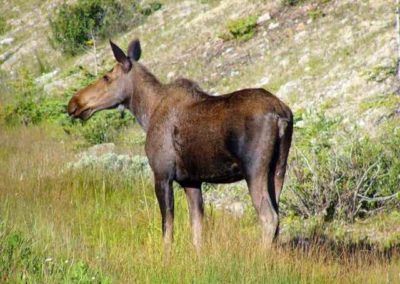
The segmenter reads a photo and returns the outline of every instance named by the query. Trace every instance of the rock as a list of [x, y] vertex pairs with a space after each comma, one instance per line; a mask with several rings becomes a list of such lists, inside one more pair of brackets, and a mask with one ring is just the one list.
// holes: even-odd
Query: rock
[[107, 153], [111, 153], [115, 151], [115, 144], [113, 143], [105, 143], [101, 144], [98, 144], [93, 146], [88, 149], [86, 153], [90, 155], [99, 156]]
[[1, 40], [0, 41], [0, 45], [9, 45], [14, 42], [14, 38], [5, 38]]
[[279, 97], [285, 97], [291, 93], [294, 92], [297, 87], [298, 83], [298, 81], [296, 80], [288, 82], [285, 85], [281, 86], [276, 95]]
[[63, 81], [65, 80], [60, 79], [60, 80], [51, 81], [43, 86], [43, 88], [44, 92], [48, 94], [52, 94], [59, 91], [66, 89], [68, 85], [68, 82]]
[[47, 82], [59, 73], [59, 69], [57, 69], [51, 72], [47, 73], [46, 73], [39, 77], [35, 79], [35, 82], [40, 85], [42, 85]]
[[0, 55], [0, 64], [8, 60], [14, 53], [13, 51], [6, 51], [6, 52]]
[[278, 64], [284, 68], [288, 67], [290, 62], [289, 63], [289, 59], [288, 58], [284, 58], [279, 62], [280, 63]]
[[301, 31], [294, 36], [294, 38], [295, 42], [299, 42], [300, 41], [307, 35], [306, 31], [302, 30], [304, 31]]
[[268, 76], [264, 76], [264, 77], [260, 79], [260, 81], [256, 84], [261, 87], [264, 86], [269, 83], [270, 79], [270, 77]]
[[174, 71], [171, 71], [167, 74], [167, 78], [170, 80], [175, 77], [175, 72]]
[[277, 22], [272, 22], [274, 23], [270, 23], [268, 27], [269, 30], [272, 30], [277, 28], [281, 25]]
[[234, 202], [229, 204], [228, 204], [224, 206], [224, 209], [230, 212], [234, 215], [240, 217], [243, 215], [245, 208], [246, 207], [244, 203], [237, 201]]
[[300, 63], [298, 64], [304, 65], [308, 63], [310, 58], [309, 54], [306, 54], [304, 55], [300, 58], [298, 62]]
[[306, 25], [302, 22], [300, 23], [296, 26], [296, 31], [300, 31], [298, 32], [303, 31], [306, 29]]
[[236, 70], [232, 70], [229, 75], [231, 76], [229, 77], [233, 77], [236, 76], [240, 74], [240, 72]]
[[263, 25], [263, 24], [271, 19], [271, 14], [270, 16], [269, 12], [266, 13], [260, 16], [257, 20], [257, 25]]

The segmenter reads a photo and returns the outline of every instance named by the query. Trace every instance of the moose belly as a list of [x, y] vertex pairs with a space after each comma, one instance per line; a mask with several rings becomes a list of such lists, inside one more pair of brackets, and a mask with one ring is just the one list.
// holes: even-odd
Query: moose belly
[[231, 148], [238, 148], [229, 139], [228, 128], [214, 118], [212, 121], [201, 118], [197, 118], [195, 123], [192, 121], [186, 121], [179, 127], [175, 127], [173, 133], [173, 144], [175, 152], [176, 162], [176, 178], [178, 182], [186, 180], [196, 182], [225, 183], [234, 182], [243, 179], [243, 171], [241, 167], [241, 163]]
[[182, 158], [177, 161], [176, 170], [176, 180], [179, 182], [198, 182], [221, 183], [228, 183], [237, 181], [243, 179], [243, 172], [238, 161], [229, 155], [225, 155], [222, 153], [218, 155], [207, 155], [199, 153], [196, 154], [192, 154]]

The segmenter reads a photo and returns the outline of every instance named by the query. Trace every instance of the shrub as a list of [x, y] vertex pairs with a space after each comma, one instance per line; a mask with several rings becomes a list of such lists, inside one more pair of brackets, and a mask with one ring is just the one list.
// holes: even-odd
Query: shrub
[[224, 39], [229, 39], [229, 37], [230, 37], [237, 40], [245, 41], [251, 39], [254, 35], [256, 31], [257, 23], [257, 16], [250, 16], [246, 18], [243, 18], [231, 21], [227, 24], [227, 28], [229, 32], [229, 35]]
[[137, 6], [136, 1], [98, 0], [79, 0], [74, 4], [69, 5], [65, 4], [61, 5], [55, 12], [54, 18], [50, 19], [50, 25], [52, 32], [52, 41], [66, 53], [73, 55], [79, 53], [87, 46], [89, 41], [94, 37], [106, 38], [110, 37], [116, 33], [124, 31], [138, 22], [140, 13], [137, 13]]
[[325, 16], [325, 14], [322, 10], [318, 8], [313, 8], [315, 9], [310, 10], [308, 13], [309, 18], [313, 21], [314, 21], [320, 18]]
[[5, 18], [1, 17], [0, 18], [0, 35], [2, 35], [7, 32], [8, 28], [7, 22], [6, 22]]
[[162, 7], [162, 3], [158, 2], [152, 2], [148, 4], [140, 7], [139, 8], [140, 13], [145, 16], [148, 16], [161, 9]]
[[111, 110], [107, 111], [104, 111], [96, 114], [91, 118], [87, 121], [82, 121], [78, 120], [68, 119], [62, 122], [62, 125], [65, 132], [69, 134], [84, 138], [87, 143], [92, 144], [97, 144], [116, 141], [114, 140], [118, 138], [122, 130], [133, 124], [134, 120], [135, 121], [132, 115], [123, 115], [117, 110]]
[[[309, 113], [297, 118], [297, 125], [304, 124], [304, 127], [298, 128], [295, 132], [295, 138], [289, 170], [285, 193], [282, 200], [284, 212], [305, 217], [322, 216], [325, 220], [340, 219], [352, 220], [392, 206], [398, 204], [400, 178], [399, 174], [400, 170], [400, 150], [398, 146], [400, 142], [400, 128], [393, 126], [377, 138], [360, 137], [356, 135], [356, 131], [340, 132], [340, 119], [331, 120], [320, 113]], [[389, 132], [392, 139], [386, 139]]]
[[282, 0], [282, 4], [285, 6], [295, 6], [305, 1], [306, 0]]
[[1, 114], [2, 117], [6, 123], [10, 125], [21, 124], [27, 125], [40, 123], [44, 120], [51, 121], [56, 121], [63, 118], [65, 115], [66, 103], [58, 98], [48, 97], [43, 95], [43, 90], [36, 84], [32, 75], [25, 70], [22, 70], [17, 78], [11, 84], [12, 91], [15, 95], [13, 101], [5, 106]]
[[[116, 110], [105, 111], [94, 115], [91, 119], [85, 122], [71, 119], [66, 112], [67, 103], [77, 89], [70, 89], [61, 97], [56, 97], [43, 95], [43, 89], [36, 84], [31, 74], [25, 71], [21, 71], [19, 76], [11, 84], [12, 91], [15, 95], [12, 102], [9, 103], [1, 110], [0, 117], [7, 125], [16, 125], [20, 124], [29, 125], [33, 125], [45, 122], [55, 123], [63, 127], [66, 133], [85, 139], [90, 144], [94, 144], [113, 141], [120, 134], [121, 130], [128, 126], [133, 124], [135, 120], [131, 114], [124, 115]], [[89, 84], [95, 76], [85, 71], [80, 81], [75, 83], [78, 89]]]

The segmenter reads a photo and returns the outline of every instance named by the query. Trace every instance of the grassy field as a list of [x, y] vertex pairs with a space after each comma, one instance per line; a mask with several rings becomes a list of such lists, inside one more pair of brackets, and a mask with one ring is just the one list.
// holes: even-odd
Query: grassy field
[[205, 245], [201, 255], [196, 255], [191, 244], [187, 207], [182, 190], [176, 189], [176, 221], [175, 240], [171, 256], [167, 258], [163, 254], [160, 227], [160, 218], [151, 180], [139, 177], [132, 180], [120, 175], [107, 172], [87, 170], [81, 171], [71, 171], [66, 168], [66, 162], [74, 158], [74, 143], [57, 128], [43, 125], [29, 128], [22, 127], [12, 128], [2, 127], [0, 134], [0, 261], [0, 278], [2, 282], [47, 283], [107, 283], [111, 282], [124, 283], [134, 282], [139, 283], [295, 283], [397, 283], [400, 279], [400, 260], [397, 254], [386, 257], [377, 252], [371, 251], [339, 249], [333, 250], [322, 244], [311, 244], [306, 248], [281, 245], [269, 250], [262, 248], [259, 244], [259, 233], [254, 212], [248, 212], [240, 219], [207, 206]]

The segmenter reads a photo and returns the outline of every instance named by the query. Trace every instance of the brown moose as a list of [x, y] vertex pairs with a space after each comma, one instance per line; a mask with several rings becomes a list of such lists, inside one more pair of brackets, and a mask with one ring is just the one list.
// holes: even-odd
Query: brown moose
[[139, 40], [134, 40], [129, 44], [127, 56], [117, 45], [110, 41], [111, 47], [117, 62], [113, 69], [97, 81], [76, 93], [68, 103], [68, 112], [72, 117], [86, 120], [99, 110], [110, 109], [122, 105], [129, 109], [146, 132], [146, 141], [145, 150], [154, 175], [155, 189], [162, 217], [162, 230], [165, 245], [169, 246], [173, 236], [174, 204], [173, 181], [179, 183], [185, 190], [191, 218], [193, 242], [197, 249], [201, 247], [202, 221], [204, 213], [201, 186], [203, 182], [214, 183], [230, 183], [245, 179], [262, 227], [263, 241], [269, 246], [278, 234], [278, 209], [279, 197], [282, 189], [293, 128], [293, 118], [291, 110], [274, 95], [263, 89], [245, 89], [219, 96], [211, 96], [204, 92], [192, 81], [185, 79], [179, 79], [169, 84], [163, 84], [140, 63], [141, 48]]

